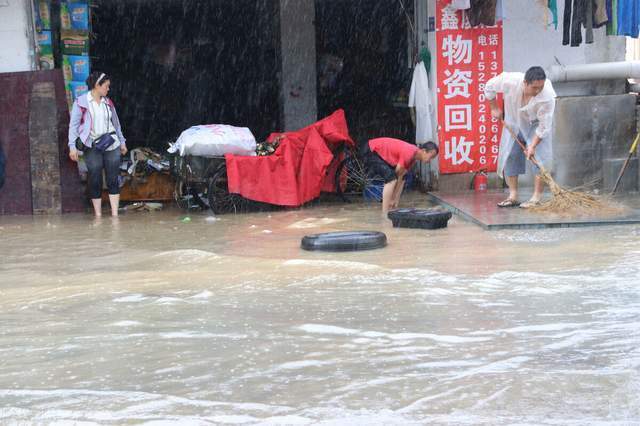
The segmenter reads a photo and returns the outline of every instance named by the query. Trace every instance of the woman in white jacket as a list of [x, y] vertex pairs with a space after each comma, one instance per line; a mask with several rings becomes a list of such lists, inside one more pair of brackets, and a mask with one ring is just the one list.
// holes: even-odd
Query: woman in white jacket
[[[529, 69], [525, 74], [505, 72], [489, 80], [485, 87], [485, 94], [491, 105], [492, 116], [497, 119], [503, 119], [526, 143], [526, 152], [522, 150], [507, 130], [503, 131], [500, 143], [498, 161], [498, 174], [504, 177], [509, 188], [509, 197], [498, 204], [499, 207], [531, 207], [540, 203], [543, 194], [544, 184], [537, 167], [533, 166], [533, 171], [536, 173], [534, 191], [530, 200], [520, 205], [518, 198], [518, 176], [526, 173], [526, 159], [535, 156], [545, 169], [550, 170], [552, 159], [552, 126], [556, 94], [543, 69], [536, 66]], [[502, 93], [504, 98], [504, 112], [498, 105], [496, 98], [498, 93]]]

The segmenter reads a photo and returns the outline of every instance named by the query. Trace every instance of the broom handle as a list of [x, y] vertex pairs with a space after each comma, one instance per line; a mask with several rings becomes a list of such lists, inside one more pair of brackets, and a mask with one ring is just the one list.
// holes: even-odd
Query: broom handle
[[[501, 120], [504, 128], [506, 128], [518, 144], [519, 144], [523, 151], [526, 151], [526, 147], [520, 140], [513, 130], [508, 126], [504, 120]], [[535, 157], [536, 156], [532, 156], [529, 160], [540, 169], [542, 170], [542, 168]]]
[[627, 167], [632, 156], [635, 151], [638, 144], [638, 142], [640, 138], [640, 132], [636, 137], [631, 147], [627, 158], [624, 163], [622, 168], [618, 176], [613, 189], [610, 195], [614, 195], [618, 187], [622, 177]]

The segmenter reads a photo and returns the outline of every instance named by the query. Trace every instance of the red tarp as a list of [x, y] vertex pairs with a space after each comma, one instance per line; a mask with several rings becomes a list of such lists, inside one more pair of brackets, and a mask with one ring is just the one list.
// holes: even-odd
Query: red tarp
[[344, 112], [341, 108], [329, 116], [303, 129], [296, 131], [270, 135], [267, 141], [273, 141], [278, 135], [282, 137], [280, 144], [274, 154], [267, 156], [251, 157], [229, 154], [225, 155], [226, 161], [229, 192], [239, 194], [248, 199], [283, 206], [299, 206], [318, 197], [322, 191], [331, 192], [335, 190], [334, 184], [336, 161], [332, 164], [333, 155], [332, 151], [337, 152], [343, 143], [353, 147], [354, 143], [349, 135]]

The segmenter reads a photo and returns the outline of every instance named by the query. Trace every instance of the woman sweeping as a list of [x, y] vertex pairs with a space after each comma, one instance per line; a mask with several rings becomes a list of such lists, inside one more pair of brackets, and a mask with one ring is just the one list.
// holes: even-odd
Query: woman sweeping
[[[536, 66], [529, 69], [525, 74], [505, 72], [489, 80], [485, 87], [485, 95], [490, 102], [493, 118], [500, 120], [504, 117], [506, 125], [515, 130], [526, 143], [526, 151], [517, 143], [509, 132], [503, 131], [500, 143], [497, 170], [499, 176], [503, 176], [509, 188], [509, 197], [497, 204], [500, 207], [519, 207], [528, 208], [538, 206], [541, 201], [544, 188], [544, 181], [538, 168], [534, 166], [535, 182], [533, 195], [527, 202], [520, 204], [518, 197], [518, 176], [526, 173], [526, 159], [536, 158], [545, 169], [550, 170], [552, 159], [552, 126], [556, 94], [543, 69]], [[504, 113], [498, 105], [496, 98], [498, 93], [504, 94]]]
[[88, 171], [88, 190], [96, 217], [102, 217], [102, 207], [101, 203], [103, 182], [102, 170], [105, 171], [107, 185], [112, 216], [117, 216], [120, 197], [118, 179], [120, 163], [120, 156], [127, 153], [126, 143], [114, 104], [107, 96], [110, 88], [110, 77], [104, 73], [92, 72], [86, 81], [90, 91], [85, 95], [79, 96], [73, 104], [70, 120], [68, 141], [71, 160], [78, 161], [79, 151], [83, 152]]

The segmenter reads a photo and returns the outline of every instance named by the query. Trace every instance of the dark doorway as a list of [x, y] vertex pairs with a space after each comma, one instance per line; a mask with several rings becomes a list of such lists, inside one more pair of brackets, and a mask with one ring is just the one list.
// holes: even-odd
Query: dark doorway
[[165, 150], [167, 141], [173, 140], [186, 128], [197, 124], [220, 123], [249, 127], [259, 140], [279, 128], [278, 39], [277, 1], [269, 0], [119, 0], [92, 0], [92, 34], [93, 38], [91, 47], [92, 69], [106, 72], [112, 76], [111, 95], [115, 102], [123, 123], [124, 132], [133, 147], [145, 146]]
[[395, 0], [391, 1], [355, 0], [316, 0], [316, 31], [318, 62], [318, 103], [319, 115], [323, 116], [338, 108], [345, 108], [351, 134], [360, 144], [373, 137], [387, 136], [413, 141], [413, 128], [406, 105], [412, 73], [409, 62], [409, 48], [413, 38], [409, 29], [408, 19], [413, 19], [413, 2]]

